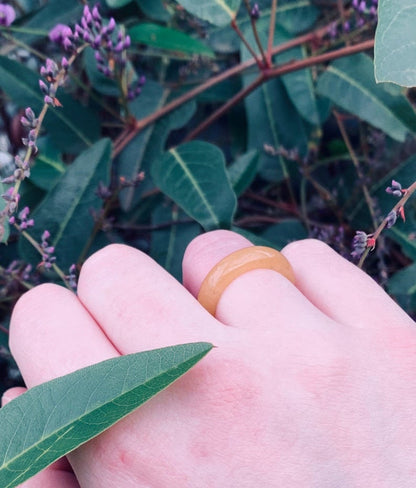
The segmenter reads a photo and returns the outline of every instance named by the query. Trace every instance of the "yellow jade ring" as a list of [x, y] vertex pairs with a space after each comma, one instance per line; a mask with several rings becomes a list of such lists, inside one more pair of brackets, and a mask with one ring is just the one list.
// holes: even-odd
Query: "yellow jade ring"
[[257, 269], [268, 269], [276, 271], [285, 277], [293, 283], [295, 283], [295, 278], [293, 270], [288, 260], [278, 250], [263, 246], [252, 246], [235, 251], [230, 254], [217, 263], [207, 275], [202, 283], [198, 296], [198, 300], [203, 307], [210, 313], [215, 316], [217, 305], [222, 294], [228, 285], [237, 278], [246, 272]]

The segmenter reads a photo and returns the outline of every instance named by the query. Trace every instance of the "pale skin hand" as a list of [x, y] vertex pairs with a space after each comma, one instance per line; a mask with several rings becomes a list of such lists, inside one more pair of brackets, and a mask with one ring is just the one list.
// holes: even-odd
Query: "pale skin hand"
[[[217, 320], [210, 316], [194, 298], [206, 273], [224, 256], [251, 243], [228, 231], [217, 231], [198, 237], [189, 246], [184, 259], [184, 284], [191, 294], [148, 257], [129, 247], [114, 245], [101, 250], [86, 262], [80, 276], [78, 298], [60, 286], [44, 285], [29, 291], [17, 304], [11, 322], [10, 347], [29, 387], [76, 369], [118, 355], [186, 342], [209, 341], [217, 346], [183, 378], [108, 431], [68, 456], [76, 476], [62, 460], [22, 485], [27, 488], [131, 488], [253, 488], [414, 487], [416, 468], [416, 324], [365, 274], [320, 242], [309, 240], [292, 243], [283, 250], [295, 271], [297, 288], [280, 275], [268, 270], [254, 270], [240, 277], [225, 290], [217, 309]], [[6, 402], [21, 392], [20, 388], [7, 391]]]

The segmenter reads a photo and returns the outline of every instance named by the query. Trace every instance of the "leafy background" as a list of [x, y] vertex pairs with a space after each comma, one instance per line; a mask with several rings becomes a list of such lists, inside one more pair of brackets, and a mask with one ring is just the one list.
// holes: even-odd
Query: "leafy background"
[[[259, 243], [280, 249], [290, 241], [313, 236], [324, 241], [351, 260], [351, 240], [358, 229], [372, 234], [398, 200], [384, 191], [394, 178], [406, 188], [416, 181], [415, 109], [416, 61], [414, 52], [416, 9], [410, 0], [380, 0], [378, 29], [371, 7], [377, 2], [367, 0], [365, 12], [358, 12], [354, 1], [279, 0], [274, 16], [271, 0], [259, 0], [260, 18], [254, 22], [258, 39], [266, 50], [270, 29], [270, 19], [274, 19], [272, 67], [267, 71], [257, 67], [252, 55], [260, 56], [246, 1], [232, 0], [100, 0], [100, 11], [105, 18], [113, 16], [131, 37], [128, 66], [138, 76], [147, 76], [140, 96], [124, 107], [117, 84], [97, 71], [92, 50], [87, 48], [72, 67], [68, 79], [57, 95], [62, 106], [48, 109], [30, 178], [22, 182], [20, 208], [29, 205], [36, 225], [27, 232], [39, 243], [45, 228], [50, 232], [58, 263], [64, 275], [73, 263], [79, 269], [86, 257], [109, 243], [122, 242], [145, 251], [180, 280], [182, 255], [189, 241], [202, 232], [219, 228], [232, 229]], [[0, 175], [3, 179], [13, 172], [13, 156], [22, 152], [25, 133], [18, 121], [28, 105], [38, 114], [44, 102], [38, 87], [39, 69], [46, 56], [59, 60], [64, 51], [48, 39], [48, 31], [58, 23], [74, 24], [82, 14], [83, 4], [72, 0], [20, 1], [17, 20], [9, 27], [0, 26]], [[28, 287], [46, 281], [62, 282], [55, 272], [39, 267], [40, 256], [29, 241], [9, 225], [0, 248], [0, 391], [22, 381], [8, 349], [8, 325], [13, 304]], [[376, 247], [363, 266], [414, 318], [416, 311], [416, 207], [414, 197], [406, 205], [406, 221], [400, 220], [378, 237]], [[26, 278], [24, 271], [29, 263], [33, 269]], [[10, 186], [0, 183], [1, 194]], [[253, 48], [250, 52], [241, 37]]]

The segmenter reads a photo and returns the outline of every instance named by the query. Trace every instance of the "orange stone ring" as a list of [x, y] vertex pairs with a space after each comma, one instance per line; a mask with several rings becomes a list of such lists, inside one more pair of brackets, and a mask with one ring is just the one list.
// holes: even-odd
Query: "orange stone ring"
[[218, 302], [223, 292], [230, 283], [243, 274], [254, 269], [268, 269], [276, 271], [285, 277], [293, 283], [295, 283], [295, 278], [293, 270], [288, 260], [278, 251], [269, 247], [259, 246], [251, 246], [236, 251], [228, 255], [216, 264], [207, 275], [202, 283], [198, 296], [198, 300], [203, 307], [210, 313], [215, 316], [215, 314]]

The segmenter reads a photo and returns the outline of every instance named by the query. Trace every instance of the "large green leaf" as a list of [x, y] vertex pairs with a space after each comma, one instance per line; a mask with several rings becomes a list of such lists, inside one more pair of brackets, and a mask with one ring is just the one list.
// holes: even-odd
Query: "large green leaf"
[[[96, 113], [85, 107], [59, 89], [57, 96], [63, 107], [49, 108], [44, 121], [44, 125], [53, 139], [57, 147], [67, 152], [75, 152], [83, 146], [92, 144], [99, 136], [100, 123]], [[39, 88], [39, 76], [22, 64], [0, 55], [0, 86], [15, 103], [19, 108], [31, 107], [37, 115], [43, 107], [43, 96]]]
[[188, 12], [215, 25], [219, 25], [219, 26], [228, 24], [235, 18], [241, 2], [241, 0], [205, 0], [201, 1], [189, 0], [177, 0], [179, 4], [183, 6]]
[[228, 176], [234, 191], [237, 196], [240, 196], [250, 185], [254, 179], [257, 173], [259, 155], [257, 151], [252, 150], [240, 156], [232, 163], [227, 168]]
[[335, 104], [381, 130], [394, 139], [402, 142], [410, 132], [416, 132], [416, 115], [405, 95], [397, 90], [389, 89], [382, 85], [377, 85], [374, 78], [373, 60], [368, 56], [362, 53], [333, 61], [319, 79], [317, 87], [319, 93], [332, 100]]
[[207, 354], [212, 348], [212, 344], [200, 342], [180, 345], [127, 355], [105, 361], [82, 369], [32, 388], [22, 395], [4, 406], [0, 411], [0, 487], [5, 488], [14, 488], [52, 463], [110, 427], [178, 379]]
[[61, 158], [61, 153], [55, 146], [50, 137], [42, 137], [38, 139], [38, 144], [39, 151], [36, 155], [35, 163], [31, 170], [30, 177], [30, 181], [40, 188], [47, 191], [51, 189], [52, 187], [62, 175], [65, 171], [65, 166]]
[[150, 253], [151, 257], [155, 260], [180, 282], [182, 282], [182, 260], [186, 247], [192, 239], [201, 233], [201, 227], [195, 222], [186, 222], [189, 218], [177, 206], [164, 202], [156, 207], [152, 215], [152, 223], [155, 229], [152, 233], [151, 249]]
[[130, 28], [128, 32], [133, 42], [139, 43], [151, 46], [159, 49], [189, 54], [193, 54], [211, 57], [215, 56], [213, 51], [201, 41], [192, 37], [185, 33], [178, 30], [161, 26], [157, 24], [149, 23], [140, 23]]
[[145, 15], [151, 19], [161, 22], [166, 22], [170, 19], [171, 15], [169, 11], [166, 8], [162, 0], [136, 0], [136, 2]]
[[403, 86], [410, 87], [416, 86], [416, 31], [415, 27], [416, 21], [416, 3], [412, 0], [380, 0], [378, 8], [378, 22], [375, 39], [375, 75], [377, 82], [393, 82]]
[[[61, 268], [67, 268], [79, 258], [94, 226], [94, 220], [91, 212], [101, 209], [102, 201], [96, 194], [99, 183], [109, 185], [111, 154], [111, 142], [107, 139], [103, 139], [90, 148], [84, 151], [68, 168], [61, 178], [32, 214], [36, 225], [30, 230], [30, 234], [39, 242], [44, 229], [51, 233], [49, 244], [55, 247], [56, 255], [60, 258], [58, 263]], [[40, 261], [39, 256], [28, 241], [21, 239], [21, 252], [27, 261], [36, 263]]]
[[152, 177], [156, 185], [182, 208], [190, 216], [198, 222], [207, 230], [218, 228], [229, 228], [236, 208], [236, 198], [226, 173], [224, 156], [220, 149], [213, 145], [202, 141], [192, 141], [170, 150], [154, 161], [151, 170]]
[[[120, 154], [117, 161], [118, 174], [129, 180], [134, 179], [138, 172], [143, 171], [147, 175], [154, 160], [160, 156], [164, 150], [167, 137], [172, 130], [182, 127], [190, 119], [195, 109], [195, 102], [191, 101], [165, 116], [139, 133]], [[129, 105], [133, 115], [140, 119], [152, 113], [163, 106], [168, 100], [169, 91], [163, 89], [159, 83], [148, 81], [143, 88], [141, 96]], [[121, 207], [126, 211], [130, 210], [139, 202], [142, 192], [155, 188], [150, 178], [146, 178], [144, 182], [137, 188], [129, 187], [123, 190], [120, 195]]]
[[[287, 164], [283, 156], [271, 154], [264, 150], [265, 145], [271, 146], [275, 151], [282, 148], [287, 151], [296, 151], [301, 157], [306, 155], [307, 151], [308, 137], [304, 124], [298, 112], [294, 106], [280, 78], [275, 78], [263, 84], [244, 99], [248, 126], [248, 149], [257, 149], [260, 155], [259, 164], [260, 174], [266, 179], [272, 181], [278, 181], [288, 176]], [[255, 80], [257, 75], [248, 73], [243, 79], [244, 86], [247, 86]], [[261, 23], [259, 34], [264, 43], [268, 37], [265, 28], [266, 24]], [[241, 51], [242, 60], [246, 60], [251, 56], [243, 45]], [[246, 37], [254, 46], [254, 39], [251, 31], [247, 31]], [[301, 84], [301, 91], [307, 91], [308, 87], [303, 78]], [[281, 31], [276, 30], [276, 40], [282, 40]]]

